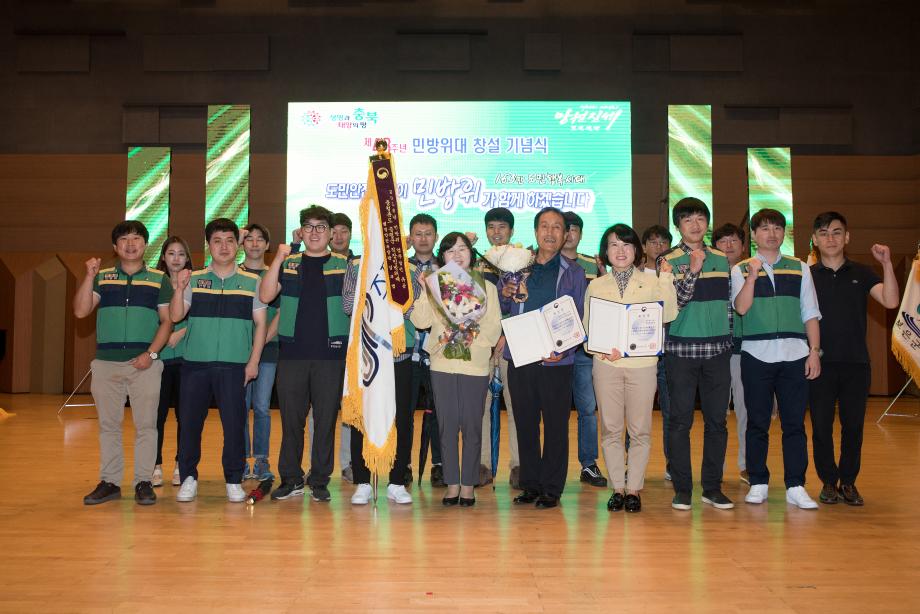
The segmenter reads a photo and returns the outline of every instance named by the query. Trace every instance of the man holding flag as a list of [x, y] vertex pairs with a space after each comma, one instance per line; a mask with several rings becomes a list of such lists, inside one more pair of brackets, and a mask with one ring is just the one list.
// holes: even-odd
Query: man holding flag
[[[405, 424], [411, 417], [411, 411], [402, 417], [404, 437], [399, 437], [396, 426], [397, 406], [408, 408], [407, 392], [411, 393], [411, 366], [405, 365], [405, 359], [395, 363], [393, 358], [405, 358], [409, 338], [414, 339], [414, 330], [406, 329], [406, 314], [412, 306], [414, 294], [404, 241], [392, 162], [384, 140], [375, 144], [379, 153], [371, 158], [367, 189], [359, 210], [363, 244], [363, 253], [358, 272], [346, 360], [345, 388], [342, 402], [343, 421], [355, 427], [361, 436], [364, 465], [371, 474], [392, 473], [387, 497], [398, 503], [411, 503], [411, 496], [399, 482], [408, 462], [411, 434]], [[360, 486], [352, 503], [365, 504], [374, 491], [366, 483]], [[394, 471], [394, 461], [403, 467], [401, 471]], [[357, 451], [353, 446], [353, 464]]]

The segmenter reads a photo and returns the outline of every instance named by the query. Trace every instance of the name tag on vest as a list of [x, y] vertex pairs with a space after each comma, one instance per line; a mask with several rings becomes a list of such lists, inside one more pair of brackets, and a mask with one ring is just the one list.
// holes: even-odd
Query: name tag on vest
[[212, 280], [208, 279], [198, 279], [196, 287], [202, 289], [212, 289]]
[[116, 272], [108, 272], [110, 273], [105, 273], [103, 277], [104, 280], [118, 280], [120, 275]]

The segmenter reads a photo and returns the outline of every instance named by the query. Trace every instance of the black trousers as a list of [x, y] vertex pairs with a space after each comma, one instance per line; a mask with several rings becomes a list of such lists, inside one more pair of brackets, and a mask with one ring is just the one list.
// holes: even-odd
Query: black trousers
[[[866, 405], [871, 377], [871, 369], [868, 363], [822, 362], [821, 376], [809, 382], [810, 411], [812, 426], [813, 457], [818, 475], [823, 483], [836, 485], [838, 481], [842, 484], [854, 485], [860, 469]], [[839, 466], [835, 459], [833, 435], [835, 414], [835, 407], [838, 403], [841, 434]]]
[[170, 407], [173, 407], [176, 420], [177, 432], [176, 436], [177, 446], [175, 460], [178, 460], [178, 449], [181, 436], [181, 424], [179, 420], [180, 413], [179, 406], [182, 361], [179, 360], [164, 363], [164, 368], [162, 373], [159, 403], [157, 417], [157, 427], [158, 435], [156, 465], [162, 465], [162, 451], [164, 440], [166, 421]]
[[774, 363], [762, 362], [743, 350], [741, 356], [741, 373], [744, 390], [745, 403], [748, 413], [748, 422], [746, 434], [746, 464], [751, 485], [768, 484], [770, 475], [767, 463], [770, 427], [773, 408], [773, 396], [776, 396], [782, 432], [782, 446], [784, 465], [784, 482], [787, 489], [804, 485], [808, 461], [807, 452], [807, 439], [804, 427], [804, 415], [808, 397], [808, 381], [805, 377], [805, 358]]
[[182, 386], [179, 405], [182, 428], [179, 450], [179, 461], [180, 475], [183, 482], [189, 475], [198, 480], [198, 466], [201, 455], [201, 439], [204, 423], [207, 417], [211, 399], [215, 399], [220, 416], [223, 432], [222, 464], [226, 483], [237, 484], [242, 482], [245, 459], [243, 428], [246, 416], [244, 378], [245, 365], [217, 366], [200, 366], [193, 363], [185, 363], [181, 371]]
[[[509, 361], [508, 378], [518, 440], [520, 463], [520, 484], [523, 489], [558, 497], [562, 494], [565, 485], [569, 455], [569, 435], [568, 422], [572, 407], [571, 391], [573, 372], [573, 365], [555, 366], [542, 366], [539, 362], [517, 368]], [[543, 422], [543, 446], [541, 452], [540, 439], [540, 425], [541, 417]]]
[[691, 461], [690, 434], [694, 419], [696, 393], [699, 388], [704, 426], [701, 484], [703, 491], [720, 490], [727, 443], [726, 410], [728, 406], [731, 379], [730, 374], [730, 364], [731, 350], [708, 359], [684, 358], [671, 354], [665, 354], [665, 367], [670, 405], [670, 412], [668, 428], [668, 462], [675, 492], [693, 492], [693, 474]]
[[423, 358], [418, 362], [412, 362], [412, 374], [410, 406], [413, 418], [409, 424], [409, 441], [414, 440], [414, 415], [421, 399], [424, 407], [430, 412], [430, 448], [432, 465], [440, 465], [442, 461], [437, 415], [431, 383], [430, 364], [422, 364], [427, 359]]
[[[409, 463], [412, 446], [412, 432], [411, 425], [414, 415], [414, 409], [410, 406], [413, 376], [411, 358], [394, 364], [396, 407], [395, 422], [397, 441], [395, 462], [389, 474], [389, 484], [405, 485], [404, 480], [407, 467]], [[363, 458], [363, 435], [357, 428], [352, 427], [350, 444], [354, 484], [370, 483], [370, 472]]]
[[314, 413], [314, 435], [311, 456], [310, 486], [326, 486], [333, 470], [337, 417], [341, 405], [345, 360], [288, 360], [282, 359], [278, 362], [276, 388], [279, 400], [282, 430], [282, 440], [278, 465], [279, 472], [283, 481], [300, 481], [304, 474], [302, 466], [304, 446], [304, 432], [311, 405]]

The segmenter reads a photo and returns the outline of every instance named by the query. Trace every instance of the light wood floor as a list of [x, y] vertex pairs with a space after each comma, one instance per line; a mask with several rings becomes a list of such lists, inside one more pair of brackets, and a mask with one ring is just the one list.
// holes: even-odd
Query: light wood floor
[[[604, 507], [609, 491], [581, 485], [577, 480], [575, 420], [571, 420], [570, 479], [560, 508], [554, 510], [514, 509], [507, 480], [506, 447], [497, 489], [480, 490], [474, 509], [441, 508], [442, 492], [427, 485], [413, 489], [414, 505], [398, 507], [382, 498], [377, 508], [350, 506], [351, 485], [333, 476], [331, 505], [305, 499], [247, 505], [226, 502], [219, 462], [219, 422], [213, 413], [206, 425], [199, 500], [190, 504], [176, 504], [172, 485], [158, 489], [159, 502], [153, 507], [137, 507], [129, 495], [133, 430], [126, 419], [127, 477], [123, 501], [85, 508], [81, 498], [97, 483], [97, 430], [93, 408], [73, 408], [56, 417], [61, 396], [0, 395], [0, 407], [17, 414], [0, 422], [0, 610], [14, 612], [75, 611], [349, 611], [426, 609], [468, 611], [567, 611], [920, 612], [920, 531], [917, 468], [920, 463], [920, 420], [893, 418], [874, 424], [888, 399], [871, 399], [859, 486], [867, 502], [866, 507], [824, 506], [815, 513], [786, 507], [781, 481], [774, 478], [768, 505], [746, 507], [736, 469], [737, 441], [731, 417], [725, 492], [739, 504], [734, 511], [719, 511], [700, 504], [697, 489], [692, 513], [671, 511], [671, 483], [664, 483], [659, 414], [655, 413], [653, 448], [641, 515], [609, 514]], [[774, 424], [770, 465], [776, 477], [782, 475], [778, 424]], [[277, 412], [273, 412], [272, 455], [275, 459], [281, 438]], [[919, 400], [907, 398], [895, 407], [905, 413], [920, 412]], [[697, 476], [702, 425], [698, 420], [693, 442]], [[174, 454], [174, 422], [169, 422], [165, 457]], [[820, 483], [810, 468], [808, 489], [816, 499]]]

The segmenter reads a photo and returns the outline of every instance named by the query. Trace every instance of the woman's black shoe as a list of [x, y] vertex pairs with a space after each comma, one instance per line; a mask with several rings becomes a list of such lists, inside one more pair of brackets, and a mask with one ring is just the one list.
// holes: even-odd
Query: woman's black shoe
[[625, 511], [629, 513], [636, 513], [641, 511], [641, 498], [637, 495], [631, 494], [627, 494], [625, 498]]
[[454, 497], [443, 497], [442, 502], [443, 506], [453, 506], [458, 505], [460, 499], [459, 495]]
[[607, 502], [607, 507], [608, 511], [617, 512], [622, 510], [624, 506], [625, 502], [625, 498], [623, 493], [614, 492]]
[[469, 498], [459, 497], [459, 505], [462, 507], [470, 507], [474, 505], [476, 501], [475, 497]]

